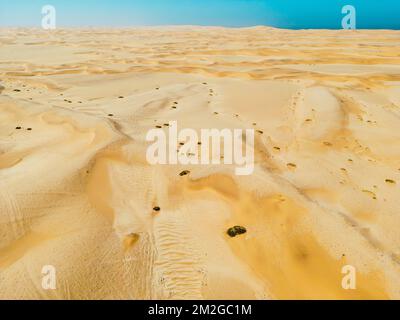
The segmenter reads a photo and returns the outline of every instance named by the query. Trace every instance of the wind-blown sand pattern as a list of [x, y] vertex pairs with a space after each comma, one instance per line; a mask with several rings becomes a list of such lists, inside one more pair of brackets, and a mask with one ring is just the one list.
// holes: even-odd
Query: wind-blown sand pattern
[[[51, 32], [24, 29], [0, 30], [0, 299], [375, 299], [400, 298], [400, 56], [400, 31], [290, 31], [265, 28], [232, 29], [192, 27], [164, 28], [62, 30]], [[146, 131], [177, 119], [179, 128], [256, 128], [254, 175], [236, 176], [232, 165], [188, 166], [177, 165], [151, 166], [146, 162]], [[57, 271], [57, 290], [43, 290], [41, 269], [45, 265], [53, 265]], [[357, 271], [356, 290], [344, 290], [341, 285], [344, 265], [353, 265]], [[246, 235], [230, 238], [225, 231], [236, 224], [247, 227]], [[190, 170], [190, 175], [180, 176], [181, 170]]]

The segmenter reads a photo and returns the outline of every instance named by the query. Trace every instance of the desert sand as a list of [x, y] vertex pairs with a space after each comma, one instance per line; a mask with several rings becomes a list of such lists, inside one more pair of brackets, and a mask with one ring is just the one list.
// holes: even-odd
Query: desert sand
[[[400, 31], [290, 31], [261, 27], [238, 29], [189, 26], [121, 29], [60, 29], [53, 31], [33, 29], [1, 29], [0, 41], [0, 299], [400, 299]], [[253, 128], [257, 130], [255, 144], [255, 170], [251, 176], [236, 176], [231, 165], [150, 165], [146, 160], [146, 133], [156, 126], [164, 127], [170, 121], [178, 121], [181, 128]], [[357, 288], [347, 291], [342, 286], [342, 268], [348, 264], [357, 270]], [[42, 289], [42, 269], [46, 264], [56, 267], [57, 289]], [[246, 234], [231, 239], [225, 231], [236, 224], [247, 228]], [[187, 170], [191, 173], [181, 177], [182, 170]]]

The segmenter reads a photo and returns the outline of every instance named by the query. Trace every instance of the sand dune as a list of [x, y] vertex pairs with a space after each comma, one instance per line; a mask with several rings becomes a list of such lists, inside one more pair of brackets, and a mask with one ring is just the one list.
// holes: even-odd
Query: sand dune
[[[400, 56], [398, 52], [400, 33], [393, 31], [288, 31], [261, 27], [240, 29], [189, 27], [69, 30], [1, 29], [0, 42], [0, 299], [378, 299], [400, 299], [400, 131]], [[249, 176], [236, 176], [230, 165], [150, 165], [146, 160], [146, 133], [157, 126], [164, 127], [170, 121], [178, 121], [180, 128], [253, 128], [257, 130], [255, 144], [255, 172]], [[44, 290], [41, 285], [43, 265], [53, 265], [57, 271], [57, 290]], [[357, 287], [353, 290], [342, 289], [342, 267], [350, 264], [357, 269]], [[233, 225], [245, 226], [248, 233], [231, 239], [225, 232]], [[190, 171], [189, 175], [179, 176], [183, 169]]]

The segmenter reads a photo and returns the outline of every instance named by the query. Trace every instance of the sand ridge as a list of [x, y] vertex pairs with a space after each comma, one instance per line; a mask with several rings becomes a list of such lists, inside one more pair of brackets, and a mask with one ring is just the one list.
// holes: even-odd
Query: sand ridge
[[[50, 32], [34, 29], [1, 29], [0, 42], [0, 298], [26, 299], [400, 299], [399, 185], [400, 181], [400, 80], [399, 31], [339, 31], [317, 30], [290, 31], [262, 27], [237, 29], [186, 26], [179, 27], [116, 29], [61, 29]], [[254, 175], [235, 177], [233, 165], [190, 166], [176, 165], [152, 166], [146, 162], [146, 133], [157, 126], [165, 129], [168, 121], [177, 121], [181, 128], [252, 128], [256, 130]], [[341, 288], [342, 267], [349, 264], [357, 268], [357, 289], [348, 291]], [[57, 268], [57, 290], [43, 290], [41, 268], [51, 264]], [[225, 230], [235, 225], [245, 225], [247, 234], [230, 239]], [[179, 176], [184, 169], [191, 174]]]

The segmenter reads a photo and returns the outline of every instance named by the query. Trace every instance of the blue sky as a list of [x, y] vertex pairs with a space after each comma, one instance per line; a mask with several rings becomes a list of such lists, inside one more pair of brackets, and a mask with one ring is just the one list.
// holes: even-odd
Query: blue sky
[[400, 29], [400, 0], [254, 0], [45, 0], [0, 0], [0, 26], [41, 26], [41, 6], [48, 4], [55, 6], [57, 13], [57, 26], [126, 26], [149, 25], [213, 25], [237, 27], [246, 26], [265, 25], [283, 28], [301, 29], [306, 28], [323, 28], [336, 29], [341, 28], [341, 7], [349, 4], [355, 6], [357, 10], [357, 29], [369, 28]]

